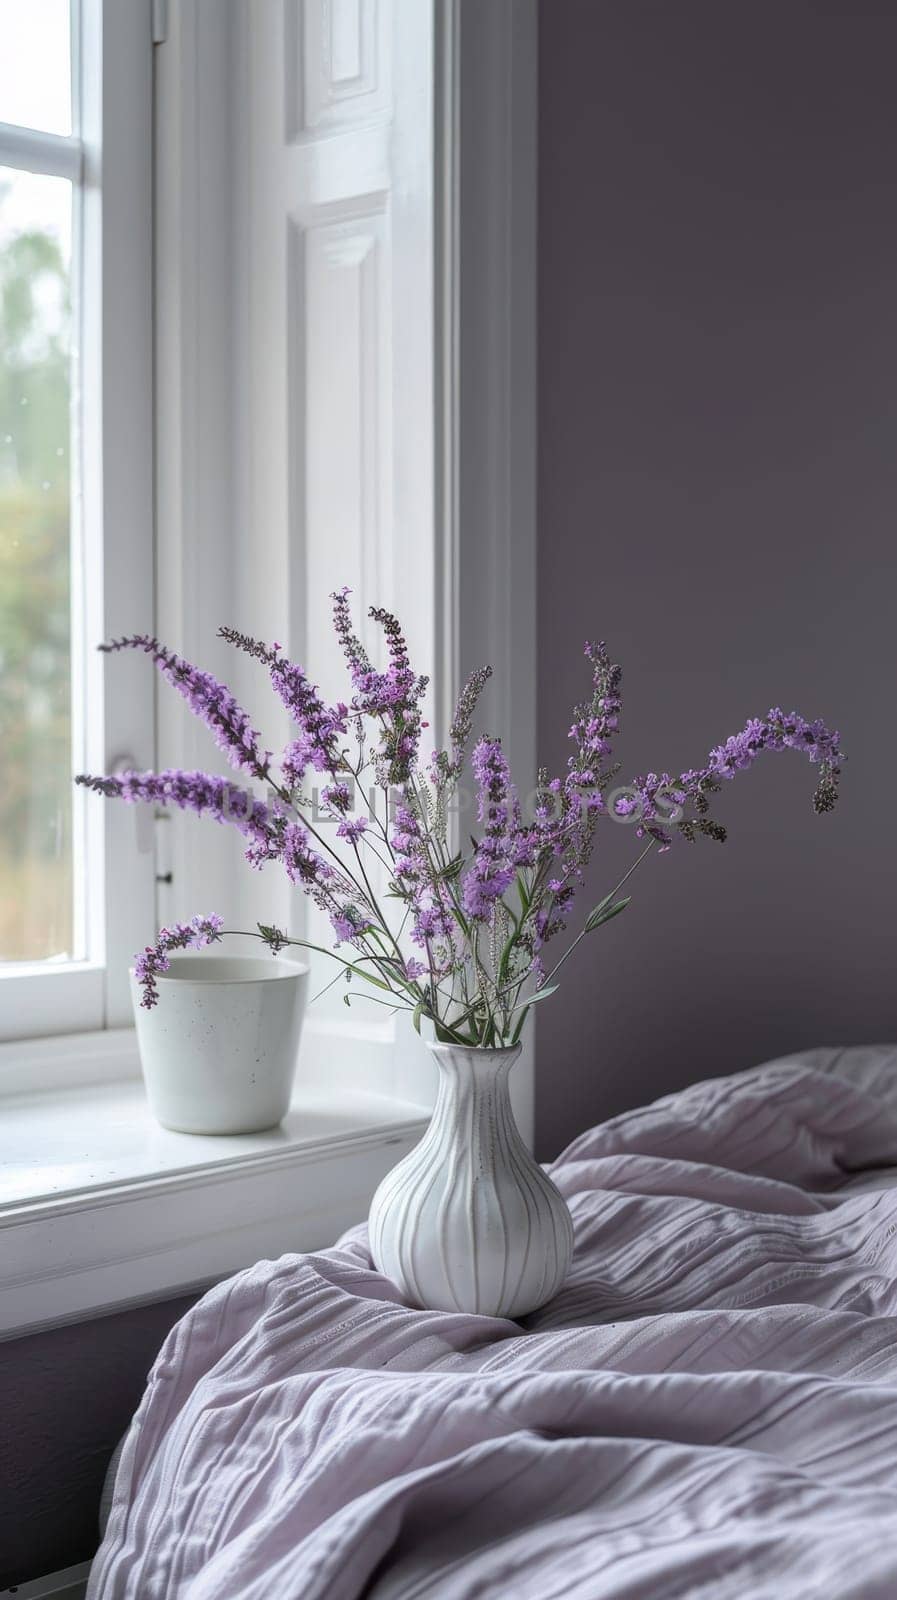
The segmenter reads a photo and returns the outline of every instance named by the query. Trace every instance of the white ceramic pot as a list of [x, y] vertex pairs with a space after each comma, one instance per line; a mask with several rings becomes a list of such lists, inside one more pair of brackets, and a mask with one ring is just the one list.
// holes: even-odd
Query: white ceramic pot
[[510, 1106], [508, 1077], [521, 1049], [487, 1050], [430, 1043], [440, 1073], [437, 1100], [430, 1125], [419, 1145], [383, 1179], [372, 1201], [369, 1219], [370, 1248], [376, 1268], [394, 1281], [409, 1300], [419, 1307], [517, 1318], [537, 1308], [556, 1294], [568, 1271], [573, 1245], [572, 1222], [565, 1201], [523, 1143]]
[[159, 1003], [149, 1011], [139, 1005], [141, 993], [132, 970], [131, 981], [140, 1056], [151, 1111], [163, 1126], [181, 1132], [219, 1135], [256, 1132], [279, 1124], [289, 1107], [308, 983], [308, 966], [270, 958], [206, 957], [172, 956], [169, 970], [158, 977]]

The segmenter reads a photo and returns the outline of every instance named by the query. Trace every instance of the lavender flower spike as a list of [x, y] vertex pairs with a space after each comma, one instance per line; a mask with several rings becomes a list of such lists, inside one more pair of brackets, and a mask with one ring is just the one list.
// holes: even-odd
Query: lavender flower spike
[[820, 719], [810, 722], [795, 711], [788, 714], [776, 707], [769, 710], [765, 719], [751, 718], [743, 730], [712, 751], [708, 759], [706, 773], [721, 779], [728, 779], [750, 766], [764, 750], [791, 749], [803, 754], [814, 764], [820, 766], [820, 777], [814, 797], [814, 809], [820, 813], [833, 809], [837, 799], [837, 788], [843, 754], [840, 750], [840, 733], [828, 729]]
[[369, 673], [374, 669], [368, 655], [353, 629], [349, 607], [349, 596], [352, 592], [348, 586], [344, 586], [340, 589], [332, 593], [334, 628], [348, 666], [354, 684], [358, 674]]
[[401, 786], [407, 782], [415, 765], [422, 722], [420, 705], [429, 680], [414, 673], [410, 663], [407, 646], [400, 624], [393, 614], [381, 607], [369, 607], [369, 617], [381, 625], [385, 634], [390, 663], [386, 673], [375, 670], [366, 651], [352, 630], [348, 604], [349, 589], [343, 588], [332, 595], [335, 629], [348, 665], [355, 694], [350, 709], [360, 731], [363, 716], [378, 721], [381, 729], [380, 745], [375, 757], [379, 780], [382, 784]]
[[179, 923], [160, 929], [155, 944], [147, 947], [135, 959], [135, 975], [143, 990], [142, 1007], [151, 1010], [158, 1002], [157, 977], [170, 967], [169, 953], [175, 950], [189, 948], [201, 948], [220, 940], [224, 920], [217, 913], [203, 916], [197, 915], [188, 923]]
[[472, 763], [478, 786], [478, 816], [487, 826], [476, 849], [473, 864], [462, 883], [462, 901], [465, 912], [475, 921], [487, 920], [493, 909], [515, 879], [515, 841], [512, 836], [515, 816], [515, 795], [500, 740], [479, 740], [473, 752]]
[[810, 722], [798, 713], [785, 714], [780, 708], [772, 708], [765, 718], [751, 718], [739, 733], [730, 737], [711, 751], [704, 767], [672, 777], [666, 773], [636, 777], [614, 804], [616, 816], [637, 818], [636, 836], [654, 838], [663, 851], [671, 845], [673, 827], [691, 843], [699, 833], [722, 842], [727, 837], [725, 828], [709, 816], [709, 796], [740, 772], [749, 769], [764, 751], [796, 750], [820, 769], [813, 801], [814, 810], [820, 814], [833, 810], [836, 803], [843, 756], [839, 733], [828, 729], [819, 719]]
[[221, 628], [218, 635], [267, 666], [273, 687], [300, 731], [299, 737], [287, 746], [281, 761], [283, 776], [290, 788], [299, 788], [308, 768], [335, 777], [344, 765], [339, 737], [347, 732], [347, 707], [341, 703], [329, 708], [303, 669], [280, 653], [280, 645], [271, 646], [231, 628]]
[[430, 770], [431, 781], [435, 784], [451, 784], [457, 781], [461, 773], [478, 701], [493, 672], [491, 665], [486, 665], [471, 673], [460, 693], [449, 730], [451, 751], [438, 750], [433, 753]]
[[241, 708], [229, 689], [210, 674], [197, 668], [171, 651], [155, 638], [147, 635], [122, 636], [98, 647], [103, 653], [114, 653], [126, 649], [138, 649], [151, 656], [159, 671], [182, 695], [193, 712], [208, 726], [231, 766], [246, 771], [263, 780], [267, 778], [270, 753], [260, 751], [258, 745], [259, 733], [251, 727], [248, 714]]
[[217, 823], [230, 823], [252, 841], [253, 849], [268, 849], [280, 831], [280, 821], [272, 810], [249, 791], [225, 778], [200, 771], [182, 771], [178, 769], [166, 769], [158, 773], [131, 771], [112, 776], [77, 775], [75, 782], [107, 797], [120, 798], [129, 803], [151, 803], [175, 806], [179, 809], [192, 811], [199, 815], [210, 815]]

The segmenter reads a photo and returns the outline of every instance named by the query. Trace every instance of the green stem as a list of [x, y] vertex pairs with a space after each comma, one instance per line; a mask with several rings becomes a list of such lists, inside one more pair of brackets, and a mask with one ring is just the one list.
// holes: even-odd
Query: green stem
[[[633, 874], [637, 868], [655, 846], [656, 842], [653, 838], [623, 876], [610, 892], [607, 898], [612, 899]], [[584, 928], [564, 953], [550, 973], [546, 977], [540, 987], [546, 987], [552, 980], [589, 930]]]

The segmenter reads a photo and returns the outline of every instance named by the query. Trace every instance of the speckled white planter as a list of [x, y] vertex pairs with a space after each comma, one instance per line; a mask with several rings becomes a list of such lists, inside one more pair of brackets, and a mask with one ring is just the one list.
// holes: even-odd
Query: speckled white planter
[[259, 958], [199, 957], [186, 955], [171, 958], [170, 970], [158, 978], [159, 1003], [149, 1012], [139, 1005], [140, 991], [131, 973], [139, 1052], [151, 1111], [163, 1126], [181, 1132], [221, 1135], [255, 1132], [278, 1124], [289, 1107], [307, 991], [308, 967], [295, 963]]
[[370, 1247], [376, 1268], [392, 1279], [411, 1302], [420, 1307], [517, 1318], [537, 1308], [556, 1293], [568, 1272], [573, 1242], [572, 1222], [564, 1199], [524, 1146], [510, 1107], [508, 1078], [521, 1049], [487, 1050], [430, 1044], [440, 1072], [437, 1101], [429, 1128], [418, 1146], [384, 1178], [373, 1199], [369, 1219]]

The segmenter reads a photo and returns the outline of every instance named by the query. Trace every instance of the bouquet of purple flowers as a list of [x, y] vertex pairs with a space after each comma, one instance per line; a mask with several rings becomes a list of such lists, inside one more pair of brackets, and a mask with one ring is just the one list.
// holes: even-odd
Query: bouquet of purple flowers
[[[819, 769], [813, 807], [823, 813], [834, 806], [842, 757], [838, 732], [776, 707], [711, 752], [704, 766], [675, 775], [649, 773], [621, 786], [611, 750], [620, 725], [622, 672], [602, 643], [584, 646], [592, 671], [591, 697], [575, 709], [569, 734], [573, 747], [563, 778], [540, 771], [532, 805], [525, 812], [498, 738], [479, 738], [471, 754], [479, 825], [468, 852], [458, 847], [452, 820], [477, 704], [492, 669], [483, 666], [464, 684], [449, 731], [449, 747], [422, 757], [422, 704], [428, 680], [413, 671], [401, 627], [391, 612], [371, 607], [370, 616], [384, 631], [388, 666], [377, 669], [353, 629], [346, 588], [332, 596], [335, 627], [350, 674], [351, 697], [328, 705], [302, 668], [280, 650], [225, 627], [220, 636], [262, 664], [297, 730], [276, 763], [227, 687], [145, 635], [122, 638], [100, 648], [144, 650], [209, 728], [231, 765], [263, 790], [200, 771], [129, 772], [107, 777], [80, 775], [76, 781], [106, 796], [188, 809], [239, 829], [247, 841], [246, 858], [256, 869], [276, 861], [328, 917], [337, 941], [331, 950], [259, 923], [256, 935], [276, 954], [289, 945], [321, 950], [341, 964], [347, 1004], [359, 992], [433, 1025], [438, 1040], [488, 1048], [516, 1044], [531, 1006], [554, 992], [558, 970], [579, 941], [618, 915], [630, 901], [618, 892], [650, 850], [667, 851], [675, 837], [725, 839], [725, 830], [711, 815], [711, 796], [766, 750], [797, 749]], [[548, 949], [567, 927], [602, 817], [630, 821], [644, 846], [626, 875], [586, 916], [579, 931], [551, 964]], [[207, 915], [164, 929], [136, 960], [145, 1006], [157, 1004], [157, 975], [167, 968], [170, 951], [214, 943], [225, 934], [220, 916]]]

